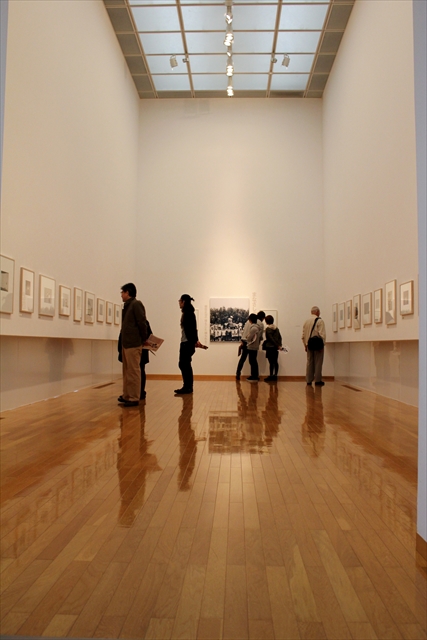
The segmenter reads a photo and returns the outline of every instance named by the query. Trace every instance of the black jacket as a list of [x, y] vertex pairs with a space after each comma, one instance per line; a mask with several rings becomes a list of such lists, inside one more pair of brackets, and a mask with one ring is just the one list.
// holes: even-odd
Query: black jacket
[[195, 345], [198, 340], [198, 335], [196, 318], [195, 314], [193, 310], [189, 310], [182, 314], [181, 325], [183, 329], [188, 342], [191, 344]]
[[145, 309], [142, 303], [135, 298], [132, 298], [125, 302], [122, 312], [122, 325], [121, 329], [122, 343], [123, 348], [133, 348], [141, 346], [148, 337], [146, 316]]

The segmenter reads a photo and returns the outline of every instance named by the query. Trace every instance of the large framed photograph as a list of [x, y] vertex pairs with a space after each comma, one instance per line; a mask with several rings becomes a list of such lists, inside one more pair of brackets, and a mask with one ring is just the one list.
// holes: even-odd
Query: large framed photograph
[[83, 313], [83, 292], [81, 288], [74, 287], [74, 306], [73, 317], [75, 322], [81, 322]]
[[105, 319], [105, 301], [102, 299], [98, 298], [97, 301], [97, 322], [103, 323]]
[[27, 313], [34, 313], [34, 288], [35, 276], [34, 271], [21, 267], [20, 274], [20, 312]]
[[345, 316], [346, 314], [346, 324], [347, 328], [351, 328], [352, 326], [352, 318], [353, 320], [352, 311], [352, 300], [347, 300], [346, 303]]
[[0, 285], [1, 300], [0, 298], [0, 312], [8, 314], [13, 314], [14, 282], [15, 261], [12, 259], [2, 255], [1, 254], [0, 259], [1, 270]]
[[53, 317], [55, 314], [55, 289], [56, 285], [55, 280], [49, 277], [40, 274], [39, 295], [39, 315], [44, 316]]
[[363, 325], [368, 325], [372, 324], [372, 293], [368, 293], [363, 295], [362, 304], [363, 305], [362, 309], [363, 311], [362, 315], [363, 321]]
[[361, 295], [359, 294], [353, 297], [353, 325], [355, 330], [357, 330], [361, 328], [361, 320], [360, 316], [361, 306]]
[[249, 313], [249, 298], [210, 298], [210, 342], [235, 342], [240, 341], [244, 325], [248, 319]]
[[107, 301], [106, 304], [106, 323], [108, 324], [112, 324], [113, 322], [113, 303]]
[[332, 326], [333, 332], [337, 332], [338, 330], [338, 304], [333, 304], [332, 307]]
[[120, 323], [121, 313], [120, 315], [121, 308], [119, 304], [114, 304], [114, 324], [116, 325], [120, 325]]
[[400, 285], [400, 313], [402, 316], [414, 314], [414, 281], [412, 280], [407, 282]]
[[382, 310], [382, 295], [383, 291], [382, 289], [378, 289], [374, 291], [374, 299], [373, 306], [374, 318], [374, 322], [378, 324], [383, 322], [382, 321], [382, 317], [383, 313]]
[[69, 317], [71, 312], [71, 289], [67, 287], [60, 285], [59, 288], [59, 315]]
[[84, 319], [85, 323], [93, 324], [95, 315], [95, 296], [93, 293], [86, 291], [85, 294], [85, 298]]
[[385, 284], [385, 324], [388, 325], [396, 324], [397, 320], [396, 313], [396, 280], [393, 280]]
[[345, 328], [345, 303], [343, 302], [344, 303], [339, 303], [338, 308], [338, 320], [340, 330]]

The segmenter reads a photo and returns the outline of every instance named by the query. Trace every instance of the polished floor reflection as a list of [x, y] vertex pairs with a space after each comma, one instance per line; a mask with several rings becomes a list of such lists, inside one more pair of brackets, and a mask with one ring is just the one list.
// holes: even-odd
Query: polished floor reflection
[[251, 638], [420, 639], [426, 637], [426, 566], [415, 553], [416, 511], [417, 410], [366, 391], [357, 391], [336, 382], [317, 389], [300, 382], [277, 383], [196, 382], [194, 396], [173, 397], [174, 381], [147, 381], [147, 401], [135, 409], [118, 407], [119, 383], [85, 390], [1, 414], [1, 633], [9, 635], [120, 638]]

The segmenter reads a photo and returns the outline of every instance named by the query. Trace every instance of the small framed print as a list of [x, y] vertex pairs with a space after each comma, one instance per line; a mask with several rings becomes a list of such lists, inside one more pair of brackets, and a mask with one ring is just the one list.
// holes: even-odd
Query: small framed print
[[360, 308], [361, 306], [361, 295], [359, 294], [353, 297], [353, 325], [355, 330], [357, 330], [361, 328]]
[[396, 313], [396, 280], [393, 280], [385, 284], [385, 324], [388, 325], [396, 324], [397, 320]]
[[27, 313], [34, 313], [34, 283], [35, 275], [33, 271], [21, 267], [20, 274], [20, 312]]
[[373, 306], [374, 318], [374, 322], [378, 324], [382, 322], [382, 293], [383, 293], [382, 289], [378, 289], [374, 291], [374, 299]]
[[115, 325], [119, 325], [120, 323], [120, 318], [121, 314], [120, 313], [121, 309], [119, 304], [114, 304], [114, 323]]
[[41, 275], [40, 274], [39, 297], [39, 315], [44, 316], [53, 317], [55, 313], [55, 290], [56, 284], [54, 279]]
[[0, 299], [0, 309], [1, 313], [12, 314], [13, 312], [14, 284], [14, 277], [15, 261], [12, 259], [2, 255], [0, 257], [1, 268], [0, 287], [1, 298]]
[[362, 304], [362, 313], [363, 325], [368, 325], [372, 324], [372, 293], [368, 293], [363, 295]]
[[414, 281], [412, 280], [407, 282], [400, 285], [400, 313], [402, 316], [414, 314]]
[[70, 316], [71, 310], [71, 289], [67, 287], [60, 285], [59, 290], [59, 315], [64, 316]]
[[109, 302], [106, 302], [106, 323], [108, 324], [112, 324], [113, 322], [113, 303]]
[[345, 303], [343, 302], [338, 305], [338, 322], [340, 330], [345, 328]]
[[97, 322], [103, 323], [105, 319], [105, 301], [102, 299], [97, 298]]
[[346, 307], [345, 309], [346, 321], [346, 326], [349, 328], [353, 327], [352, 326], [352, 302], [353, 301], [349, 300], [345, 302]]
[[[265, 310], [266, 317], [267, 315], [271, 315], [273, 317], [275, 326], [278, 326], [278, 310]], [[199, 326], [199, 322], [197, 317], [197, 326]]]
[[338, 306], [337, 304], [333, 304], [332, 307], [332, 326], [333, 332], [337, 332], [338, 330]]
[[77, 322], [81, 322], [82, 318], [83, 310], [83, 293], [81, 288], [74, 287], [74, 306], [73, 319]]
[[85, 293], [85, 300], [84, 319], [85, 323], [94, 324], [95, 308], [95, 295], [87, 291]]

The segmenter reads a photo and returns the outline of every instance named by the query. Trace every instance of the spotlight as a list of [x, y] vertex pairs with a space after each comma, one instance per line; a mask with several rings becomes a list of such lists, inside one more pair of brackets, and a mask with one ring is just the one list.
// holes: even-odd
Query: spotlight
[[282, 66], [288, 67], [290, 63], [290, 56], [288, 54], [284, 54], [283, 60], [282, 62]]
[[233, 59], [231, 55], [228, 59], [226, 69], [226, 75], [229, 77], [233, 76], [234, 72], [234, 70]]
[[178, 61], [177, 63], [176, 57], [175, 55], [171, 55], [170, 58], [170, 65], [172, 69], [173, 69], [178, 66]]
[[233, 20], [232, 9], [232, 8], [231, 4], [227, 4], [227, 8], [225, 16], [225, 19], [227, 24], [231, 24]]
[[184, 56], [186, 57], [182, 58], [182, 62], [184, 63], [188, 63], [189, 61], [189, 56]]
[[227, 25], [227, 28], [225, 37], [224, 41], [224, 45], [228, 47], [231, 46], [234, 40], [234, 35], [232, 30], [231, 25]]
[[231, 45], [227, 47], [227, 56], [230, 58], [232, 55], [232, 49]]
[[271, 57], [271, 61], [274, 65], [277, 61], [277, 58], [274, 56]]
[[230, 97], [234, 96], [234, 91], [233, 86], [232, 79], [230, 76], [227, 88], [227, 96]]

